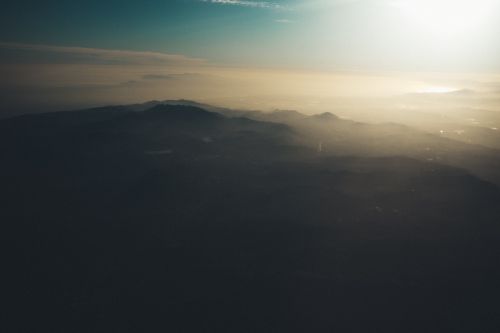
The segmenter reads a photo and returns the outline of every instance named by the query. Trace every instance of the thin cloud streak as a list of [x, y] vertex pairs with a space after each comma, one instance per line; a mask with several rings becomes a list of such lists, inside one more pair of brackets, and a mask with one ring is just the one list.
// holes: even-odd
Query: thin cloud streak
[[275, 3], [264, 1], [256, 1], [234, 0], [202, 0], [202, 2], [224, 5], [231, 5], [247, 7], [256, 8], [264, 8], [281, 9], [286, 8], [283, 6]]
[[169, 54], [160, 52], [144, 51], [116, 50], [92, 48], [44, 45], [33, 44], [11, 43], [0, 42], [0, 49], [15, 51], [36, 52], [40, 52], [61, 55], [70, 58], [78, 58], [79, 62], [85, 63], [85, 61], [92, 60], [93, 62], [114, 63], [120, 64], [122, 63], [142, 65], [176, 64], [191, 65], [202, 65], [206, 60], [175, 54]]

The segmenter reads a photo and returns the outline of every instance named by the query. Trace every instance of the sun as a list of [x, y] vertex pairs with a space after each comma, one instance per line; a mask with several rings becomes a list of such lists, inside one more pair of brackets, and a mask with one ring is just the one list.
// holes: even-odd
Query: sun
[[497, 1], [493, 0], [398, 0], [392, 4], [400, 9], [409, 19], [417, 24], [420, 28], [439, 36], [446, 36], [467, 34], [479, 30], [488, 20], [494, 12], [496, 8]]

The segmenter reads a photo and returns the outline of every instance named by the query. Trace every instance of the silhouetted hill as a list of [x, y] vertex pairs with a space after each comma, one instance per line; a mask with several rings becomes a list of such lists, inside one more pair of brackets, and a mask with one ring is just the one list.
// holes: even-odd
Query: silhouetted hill
[[314, 120], [320, 122], [328, 122], [337, 120], [340, 118], [335, 115], [329, 112], [325, 112], [325, 113], [314, 115], [308, 118], [311, 120]]
[[[387, 332], [471, 332], [480, 327], [492, 332], [498, 325], [496, 305], [499, 295], [500, 189], [465, 170], [425, 158], [419, 147], [439, 148], [440, 156], [463, 156], [464, 160], [485, 158], [478, 147], [464, 148], [463, 144], [424, 134], [396, 124], [370, 125], [345, 120], [330, 114], [310, 117], [287, 112], [278, 114], [253, 113], [256, 119], [208, 111], [197, 105], [178, 105], [152, 102], [143, 109], [126, 106], [18, 117], [0, 121], [1, 227], [8, 250], [6, 299], [10, 307], [9, 317], [21, 333], [42, 330], [54, 332], [202, 332], [304, 332], [309, 331], [368, 332], [375, 329]], [[275, 119], [289, 119], [281, 124]], [[317, 142], [324, 142], [319, 152]]]

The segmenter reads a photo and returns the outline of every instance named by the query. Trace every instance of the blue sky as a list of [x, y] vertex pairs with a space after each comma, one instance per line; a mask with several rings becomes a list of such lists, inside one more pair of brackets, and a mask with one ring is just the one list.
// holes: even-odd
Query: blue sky
[[13, 42], [135, 50], [149, 50], [187, 54], [212, 58], [217, 58], [245, 44], [255, 45], [271, 37], [278, 38], [281, 30], [280, 24], [273, 21], [290, 15], [282, 10], [235, 5], [216, 4], [194, 0], [160, 1], [156, 0], [136, 1], [118, 1], [114, 0], [102, 1], [89, 0], [84, 2], [76, 1], [22, 1], [12, 2], [6, 9], [0, 12], [0, 40], [4, 42]]
[[[63, 0], [35, 1], [20, 0], [9, 4], [0, 12], [0, 42], [20, 43], [175, 53], [209, 60], [214, 63], [229, 65], [334, 70], [344, 69], [369, 70], [435, 71], [440, 70], [471, 71], [499, 69], [500, 48], [494, 42], [500, 30], [494, 19], [490, 18], [480, 32], [474, 35], [444, 36], [422, 29], [392, 4], [399, 3], [432, 3], [427, 0], [278, 0], [271, 1], [211, 0], [147, 0], [141, 1], [111, 0], [105, 1], [89, 0], [84, 2]], [[492, 0], [469, 0], [435, 0], [454, 8], [459, 1], [467, 4], [459, 15], [471, 10], [473, 4]], [[446, 17], [433, 17], [435, 25], [447, 25]], [[450, 7], [442, 16], [456, 14]], [[461, 58], [458, 53], [468, 53]], [[471, 19], [464, 15], [463, 21]], [[429, 11], [435, 10], [429, 5]]]

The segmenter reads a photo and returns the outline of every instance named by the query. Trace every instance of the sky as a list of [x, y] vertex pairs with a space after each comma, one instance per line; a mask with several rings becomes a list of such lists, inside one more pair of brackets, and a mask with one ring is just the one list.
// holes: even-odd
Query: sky
[[[10, 114], [14, 109], [27, 110], [35, 107], [62, 108], [167, 98], [190, 98], [230, 105], [274, 108], [293, 105], [279, 102], [296, 95], [306, 96], [311, 100], [319, 96], [324, 98], [392, 95], [430, 89], [476, 89], [471, 82], [475, 82], [482, 86], [495, 83], [500, 72], [500, 8], [497, 0], [278, 0], [273, 1], [213, 0], [73, 1], [59, 0], [37, 1], [19, 0], [5, 3], [0, 14], [0, 83], [2, 89], [0, 111]], [[272, 102], [248, 104], [256, 99]]]

